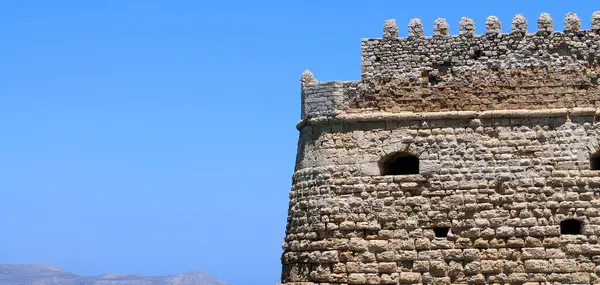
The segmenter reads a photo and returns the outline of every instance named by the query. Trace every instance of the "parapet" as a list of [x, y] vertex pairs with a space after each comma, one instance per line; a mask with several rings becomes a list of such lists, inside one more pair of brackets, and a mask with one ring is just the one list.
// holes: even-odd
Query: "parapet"
[[485, 20], [485, 34], [479, 36], [475, 32], [476, 23], [472, 19], [464, 17], [459, 22], [457, 35], [452, 35], [450, 26], [444, 18], [435, 20], [432, 36], [425, 36], [422, 22], [419, 18], [408, 21], [408, 37], [400, 38], [398, 25], [395, 20], [384, 21], [382, 38], [362, 39], [361, 44], [362, 68], [360, 81], [319, 82], [306, 72], [302, 77], [302, 119], [323, 116], [333, 117], [342, 113], [381, 112], [485, 111], [489, 110], [600, 107], [600, 89], [598, 85], [600, 77], [600, 12], [593, 12], [590, 30], [582, 30], [580, 18], [575, 13], [568, 13], [564, 19], [564, 31], [555, 31], [552, 17], [546, 13], [541, 14], [537, 20], [537, 32], [528, 34], [528, 22], [521, 13], [513, 18], [510, 33], [502, 33], [501, 21], [493, 15]]
[[[355, 90], [358, 82], [344, 81], [318, 82], [309, 71], [304, 71], [302, 79], [302, 103], [301, 117], [303, 118], [325, 116], [334, 116], [338, 114], [340, 110], [344, 110], [349, 108], [349, 104], [352, 99], [350, 97], [351, 90]], [[307, 74], [310, 74], [310, 79], [307, 81]]]
[[[362, 39], [362, 78], [389, 72], [399, 73], [418, 72], [439, 67], [454, 67], [479, 65], [496, 60], [510, 60], [511, 55], [516, 62], [518, 57], [537, 57], [536, 54], [567, 53], [576, 57], [581, 60], [596, 61], [597, 47], [600, 31], [600, 12], [595, 12], [592, 17], [592, 26], [590, 30], [581, 30], [581, 21], [575, 13], [568, 13], [564, 20], [564, 31], [554, 31], [554, 23], [552, 17], [546, 13], [541, 14], [537, 20], [537, 33], [527, 33], [528, 24], [524, 16], [520, 14], [515, 16], [512, 22], [510, 33], [502, 33], [500, 20], [494, 16], [488, 17], [485, 22], [486, 32], [482, 35], [475, 35], [475, 23], [472, 19], [463, 17], [459, 23], [457, 35], [451, 35], [451, 29], [446, 19], [440, 18], [435, 21], [433, 27], [433, 37], [424, 36], [423, 26], [420, 19], [413, 19], [408, 22], [408, 38], [398, 38], [398, 27], [394, 20], [388, 20], [384, 26], [384, 36], [380, 38]], [[552, 64], [551, 60], [543, 63]]]

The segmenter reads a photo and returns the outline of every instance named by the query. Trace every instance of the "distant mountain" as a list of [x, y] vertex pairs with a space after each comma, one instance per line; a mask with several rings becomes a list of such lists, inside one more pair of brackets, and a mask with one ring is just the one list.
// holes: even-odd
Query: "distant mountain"
[[49, 266], [43, 265], [4, 265], [0, 264], [0, 285], [225, 285], [227, 284], [218, 280], [201, 271], [195, 271], [175, 275], [158, 277], [152, 277], [141, 275], [117, 274], [108, 274], [97, 276], [87, 277], [79, 276], [63, 270]]

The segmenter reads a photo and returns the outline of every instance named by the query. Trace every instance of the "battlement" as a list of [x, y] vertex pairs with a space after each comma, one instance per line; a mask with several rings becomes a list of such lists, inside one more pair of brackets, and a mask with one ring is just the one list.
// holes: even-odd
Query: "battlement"
[[564, 20], [564, 31], [554, 31], [554, 23], [550, 15], [546, 13], [541, 14], [537, 21], [538, 32], [534, 33], [527, 33], [528, 23], [524, 16], [520, 14], [515, 16], [513, 20], [511, 33], [501, 33], [501, 23], [497, 17], [493, 16], [488, 17], [485, 23], [486, 33], [482, 35], [475, 35], [475, 24], [472, 19], [464, 17], [459, 24], [459, 33], [454, 36], [449, 35], [451, 30], [446, 19], [440, 18], [435, 21], [434, 25], [433, 36], [425, 38], [422, 21], [418, 19], [413, 19], [409, 21], [407, 38], [398, 38], [398, 27], [395, 20], [388, 20], [384, 23], [383, 38], [369, 39], [362, 39], [362, 78], [389, 72], [407, 73], [439, 68], [480, 65], [492, 60], [507, 60], [510, 54], [515, 58], [536, 57], [536, 53], [545, 52], [549, 54], [573, 55], [582, 60], [587, 60], [597, 63], [595, 57], [598, 53], [597, 44], [600, 33], [600, 11], [594, 13], [592, 17], [592, 26], [590, 30], [581, 30], [581, 21], [575, 13], [568, 13]]
[[460, 21], [457, 35], [451, 36], [449, 23], [443, 18], [435, 20], [433, 36], [425, 37], [422, 21], [418, 19], [409, 20], [407, 38], [398, 38], [398, 26], [395, 20], [384, 21], [382, 38], [362, 39], [361, 44], [362, 64], [361, 81], [319, 83], [309, 72], [303, 75], [303, 97], [302, 118], [321, 116], [334, 116], [341, 113], [374, 111], [397, 112], [474, 111], [506, 109], [527, 109], [595, 107], [600, 99], [598, 86], [600, 66], [600, 12], [593, 12], [590, 30], [582, 30], [580, 18], [572, 12], [564, 17], [564, 31], [554, 31], [553, 19], [548, 13], [541, 14], [537, 21], [537, 32], [528, 34], [528, 23], [523, 15], [514, 16], [510, 33], [501, 33], [501, 24], [497, 17], [491, 16], [485, 21], [486, 33], [482, 35], [475, 35], [475, 24], [472, 19], [464, 18]]

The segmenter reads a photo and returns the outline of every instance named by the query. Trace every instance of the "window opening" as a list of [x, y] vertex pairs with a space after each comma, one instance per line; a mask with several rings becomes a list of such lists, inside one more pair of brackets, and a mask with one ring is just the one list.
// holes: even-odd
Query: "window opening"
[[445, 237], [447, 237], [450, 229], [449, 227], [437, 227], [433, 229], [436, 237], [440, 238]]
[[560, 226], [561, 230], [561, 234], [566, 235], [577, 235], [582, 234], [583, 223], [581, 221], [573, 219], [569, 219], [561, 222]]
[[590, 158], [590, 166], [592, 170], [600, 170], [600, 153], [594, 153]]
[[400, 175], [419, 174], [419, 158], [411, 154], [405, 153], [401, 153], [392, 156], [382, 162], [380, 166], [381, 171], [383, 175]]

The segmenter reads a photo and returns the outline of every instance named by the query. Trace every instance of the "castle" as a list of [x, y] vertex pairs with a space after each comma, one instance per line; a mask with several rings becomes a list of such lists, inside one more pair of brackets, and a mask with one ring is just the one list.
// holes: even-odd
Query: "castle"
[[491, 16], [485, 22], [486, 34], [475, 36], [475, 23], [466, 17], [460, 21], [459, 35], [451, 36], [448, 23], [443, 19], [435, 20], [433, 37], [425, 37], [420, 19], [409, 21], [408, 38], [399, 38], [396, 21], [385, 21], [382, 38], [361, 40], [362, 68], [360, 81], [319, 82], [306, 70], [301, 77], [302, 109], [298, 129], [300, 133], [282, 260], [282, 283], [287, 285], [446, 284], [600, 284], [600, 121], [600, 12], [594, 12], [590, 30], [582, 30], [578, 16], [570, 12], [565, 18], [564, 32], [555, 32], [551, 16], [543, 13], [537, 21], [537, 33], [527, 33], [528, 23], [521, 14], [513, 19], [511, 33], [502, 34], [499, 18]]

